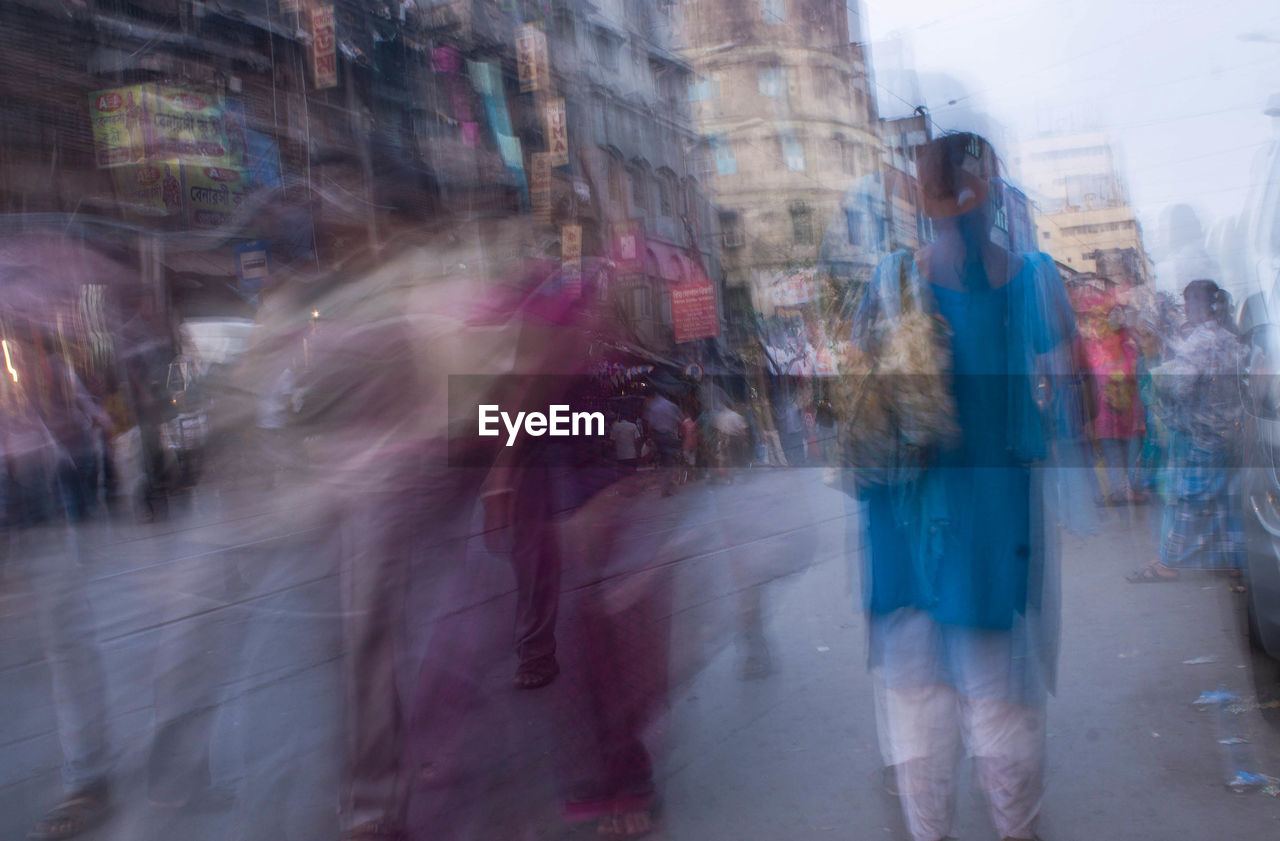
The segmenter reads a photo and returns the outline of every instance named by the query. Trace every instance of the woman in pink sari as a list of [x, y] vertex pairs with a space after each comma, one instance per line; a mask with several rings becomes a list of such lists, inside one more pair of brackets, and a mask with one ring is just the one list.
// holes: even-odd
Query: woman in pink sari
[[1071, 299], [1077, 315], [1085, 365], [1089, 374], [1092, 401], [1096, 411], [1093, 421], [1093, 437], [1098, 442], [1107, 472], [1109, 505], [1141, 500], [1141, 492], [1130, 486], [1130, 471], [1136, 460], [1136, 451], [1146, 431], [1145, 414], [1139, 393], [1136, 372], [1139, 353], [1136, 341], [1125, 322], [1124, 311], [1112, 280], [1098, 277], [1097, 284], [1089, 284], [1077, 289]]

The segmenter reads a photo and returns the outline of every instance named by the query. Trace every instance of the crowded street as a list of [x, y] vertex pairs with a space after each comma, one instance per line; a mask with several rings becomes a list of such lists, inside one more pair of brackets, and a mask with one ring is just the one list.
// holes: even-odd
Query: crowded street
[[1280, 837], [1280, 39], [1273, 1], [1117, 3], [1101, 0], [302, 0], [4, 0], [0, 19], [0, 841], [1092, 841], [1242, 841]]
[[[88, 839], [306, 839], [331, 835], [340, 635], [334, 562], [292, 488], [196, 494], [175, 502], [166, 522], [105, 526], [93, 539], [89, 592], [101, 622], [111, 737], [122, 748], [119, 810]], [[667, 754], [657, 771], [666, 839], [892, 838], [902, 831], [896, 799], [885, 790], [867, 659], [865, 619], [857, 606], [857, 537], [845, 535], [852, 500], [824, 483], [822, 469], [738, 470], [731, 485], [691, 483], [669, 498], [650, 486], [626, 503], [637, 538], [630, 548], [664, 547], [650, 565], [673, 571], [671, 695], [651, 734]], [[1122, 575], [1155, 547], [1150, 507], [1108, 509], [1098, 535], [1064, 541], [1062, 651], [1057, 691], [1049, 702], [1043, 836], [1056, 840], [1115, 834], [1135, 839], [1266, 838], [1280, 829], [1280, 799], [1257, 790], [1235, 794], [1227, 785], [1239, 772], [1280, 773], [1276, 696], [1258, 696], [1255, 681], [1275, 692], [1274, 664], [1251, 654], [1242, 627], [1241, 599], [1221, 576], [1206, 574], [1159, 587], [1131, 587]], [[447, 584], [458, 608], [423, 636], [425, 646], [443, 646], [475, 692], [456, 721], [465, 732], [425, 763], [447, 762], [448, 790], [420, 781], [411, 798], [411, 814], [425, 822], [432, 808], [450, 809], [451, 838], [569, 838], [557, 812], [552, 762], [558, 683], [534, 694], [511, 689], [508, 636], [515, 595], [504, 562], [489, 555], [477, 537], [461, 566], [420, 582], [424, 589]], [[0, 838], [20, 838], [42, 809], [41, 795], [56, 779], [61, 756], [51, 709], [37, 701], [48, 682], [45, 664], [30, 656], [36, 631], [12, 572], [6, 573], [2, 646]], [[213, 794], [200, 808], [173, 809], [147, 799], [143, 784], [157, 716], [154, 674], [176, 655], [214, 701], [207, 733], [209, 766]], [[763, 674], [743, 674], [749, 647], [735, 625], [744, 586], [761, 594], [769, 663]], [[964, 837], [980, 837], [988, 822], [976, 791], [961, 783], [958, 826]], [[1238, 700], [1217, 706], [1195, 707], [1200, 694], [1222, 688]], [[420, 720], [415, 758], [441, 743]], [[686, 523], [677, 536], [661, 533], [676, 510]]]

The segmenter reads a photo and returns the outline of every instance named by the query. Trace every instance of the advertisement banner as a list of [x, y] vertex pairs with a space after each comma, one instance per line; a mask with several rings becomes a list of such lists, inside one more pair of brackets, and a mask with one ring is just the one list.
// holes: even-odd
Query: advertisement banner
[[531, 211], [535, 220], [545, 223], [549, 223], [551, 218], [551, 167], [549, 153], [537, 152], [532, 154], [532, 163], [530, 177]]
[[323, 4], [312, 7], [310, 15], [312, 43], [310, 49], [312, 62], [313, 82], [316, 89], [327, 89], [337, 85], [336, 35], [334, 6], [330, 4]]
[[162, 163], [225, 167], [243, 167], [245, 151], [243, 120], [235, 113], [228, 113], [221, 96], [215, 92], [183, 87], [146, 84], [99, 91], [91, 95], [90, 116], [95, 146], [95, 158], [100, 168]]
[[112, 173], [112, 179], [117, 201], [128, 211], [142, 216], [175, 216], [181, 213], [183, 208], [183, 195], [180, 166], [160, 163], [152, 164], [144, 163], [114, 167]]
[[183, 166], [188, 224], [193, 229], [215, 228], [227, 224], [244, 197], [247, 189], [243, 172], [233, 168]]
[[545, 109], [546, 123], [546, 139], [551, 167], [567, 166], [569, 162], [569, 150], [567, 140], [567, 127], [565, 102], [563, 98], [556, 98], [548, 102]]
[[224, 122], [220, 97], [215, 94], [202, 94], [184, 88], [158, 86], [151, 101], [150, 122], [153, 136], [149, 148], [148, 160], [209, 166], [230, 166], [234, 164]]
[[715, 287], [711, 282], [705, 279], [697, 280], [675, 286], [670, 289], [674, 338], [676, 343], [680, 343], [718, 336], [720, 332]]
[[544, 90], [548, 86], [549, 72], [547, 42], [545, 34], [533, 24], [526, 24], [519, 29], [516, 41], [516, 49], [520, 88], [522, 93]]
[[147, 131], [149, 124], [148, 105], [150, 85], [136, 85], [91, 93], [90, 98], [90, 118], [95, 147], [95, 160], [99, 168], [108, 168], [138, 163], [147, 160]]

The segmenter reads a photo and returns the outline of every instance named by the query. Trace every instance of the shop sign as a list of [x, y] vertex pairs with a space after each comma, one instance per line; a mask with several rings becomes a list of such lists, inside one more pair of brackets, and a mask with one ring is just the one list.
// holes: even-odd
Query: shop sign
[[705, 278], [671, 287], [670, 292], [671, 297], [674, 340], [679, 343], [718, 336], [720, 332], [715, 286]]
[[311, 10], [311, 50], [313, 78], [315, 89], [327, 89], [337, 85], [337, 58], [334, 5], [328, 4], [314, 6]]
[[549, 77], [547, 43], [545, 34], [533, 24], [526, 24], [520, 28], [516, 41], [516, 50], [519, 79], [521, 92], [531, 92], [546, 89]]
[[530, 183], [531, 207], [532, 214], [535, 220], [549, 224], [551, 216], [551, 167], [549, 153], [541, 152], [532, 153], [532, 161]]
[[551, 167], [567, 166], [570, 162], [567, 138], [567, 127], [565, 103], [564, 98], [557, 98], [548, 102], [545, 109], [546, 123], [546, 137]]

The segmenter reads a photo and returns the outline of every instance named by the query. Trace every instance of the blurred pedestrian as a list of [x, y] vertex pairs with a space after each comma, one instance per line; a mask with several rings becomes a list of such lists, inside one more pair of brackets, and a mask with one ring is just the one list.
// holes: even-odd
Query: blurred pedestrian
[[957, 764], [962, 743], [974, 754], [978, 784], [986, 795], [993, 824], [1002, 839], [1033, 839], [1042, 800], [1046, 693], [1052, 687], [1056, 633], [1052, 582], [1053, 547], [1039, 482], [1048, 471], [1031, 471], [1054, 453], [1049, 436], [1063, 410], [1061, 383], [1076, 327], [1056, 266], [1046, 254], [1014, 254], [992, 243], [997, 167], [994, 154], [982, 137], [960, 134], [942, 137], [921, 148], [918, 158], [923, 196], [938, 238], [913, 256], [904, 252], [885, 259], [872, 282], [877, 295], [900, 284], [900, 266], [922, 278], [928, 307], [945, 322], [953, 368], [951, 380], [960, 439], [923, 462], [920, 472], [864, 487], [862, 512], [869, 550], [863, 582], [870, 625], [870, 660], [884, 700], [885, 748], [896, 771], [908, 828], [915, 841], [939, 841], [952, 836]]
[[669, 496], [675, 493], [678, 466], [681, 460], [680, 424], [682, 415], [678, 407], [664, 395], [655, 391], [644, 404], [644, 418], [657, 452], [657, 460], [662, 472], [662, 496]]
[[610, 437], [614, 444], [615, 450], [614, 455], [619, 464], [633, 470], [638, 466], [640, 442], [640, 433], [636, 424], [626, 417], [621, 415], [612, 425], [610, 429]]
[[1176, 580], [1183, 569], [1210, 569], [1238, 575], [1244, 560], [1244, 536], [1242, 514], [1231, 476], [1236, 465], [1243, 408], [1238, 375], [1246, 351], [1230, 327], [1230, 309], [1227, 294], [1211, 280], [1201, 279], [1188, 284], [1184, 291], [1185, 316], [1184, 337], [1171, 342], [1172, 358], [1153, 372], [1154, 384], [1172, 435], [1171, 482], [1159, 558], [1126, 577], [1132, 583], [1155, 583]]

